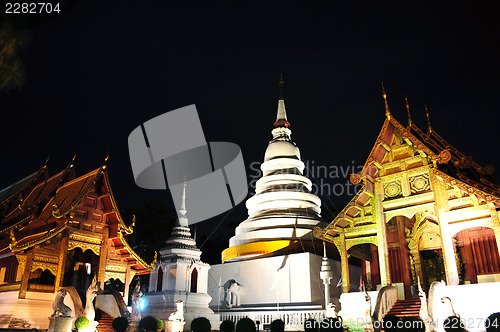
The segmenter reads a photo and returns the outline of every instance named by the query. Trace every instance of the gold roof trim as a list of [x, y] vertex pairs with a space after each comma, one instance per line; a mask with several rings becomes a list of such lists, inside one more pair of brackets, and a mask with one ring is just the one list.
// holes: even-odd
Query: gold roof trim
[[149, 264], [148, 264], [133, 250], [125, 239], [123, 234], [119, 231], [118, 235], [121, 241], [127, 250], [130, 254], [132, 256], [136, 259], [139, 264], [143, 266], [146, 270], [151, 271], [155, 270], [155, 265], [157, 261], [157, 252], [155, 252], [155, 255], [153, 261]]
[[[322, 239], [326, 239], [323, 236], [330, 230], [334, 229], [337, 225], [338, 221], [346, 216], [347, 210], [356, 205], [357, 205], [356, 201], [363, 192], [365, 189], [364, 185], [344, 208], [342, 211], [337, 214], [332, 221], [327, 226], [323, 228], [317, 227], [315, 227], [314, 235], [318, 238]], [[318, 230], [315, 229], [317, 228]]]
[[104, 166], [103, 171], [104, 178], [106, 185], [108, 189], [108, 193], [110, 198], [113, 209], [117, 217], [119, 224], [119, 229], [124, 231], [127, 234], [132, 234], [133, 232], [133, 228], [135, 225], [136, 218], [134, 214], [133, 218], [132, 223], [129, 227], [124, 223], [123, 219], [118, 209], [116, 201], [112, 192], [111, 184], [110, 183], [109, 176], [106, 170], [105, 171], [106, 166]]
[[[104, 166], [99, 169], [98, 170], [95, 175], [93, 180], [89, 183], [85, 189], [80, 192], [65, 211], [61, 212], [57, 205], [57, 202], [54, 202], [54, 211], [53, 209], [52, 215], [56, 218], [60, 218], [64, 216], [73, 210], [80, 202], [84, 195], [86, 195], [90, 190], [97, 182], [97, 181], [100, 177], [104, 171]], [[54, 201], [57, 196], [57, 191], [54, 197]], [[72, 182], [70, 181], [70, 182], [66, 183], [66, 186], [67, 185]], [[77, 180], [81, 178], [81, 177], [78, 178], [74, 180]]]
[[63, 230], [67, 228], [69, 221], [69, 219], [62, 224], [54, 229], [53, 229], [49, 231], [44, 235], [43, 235], [36, 239], [27, 242], [27, 243], [23, 244], [19, 244], [20, 241], [16, 241], [15, 238], [12, 238], [13, 241], [9, 244], [9, 247], [11, 251], [18, 251], [25, 250], [29, 248], [39, 244], [52, 238], [62, 232]]
[[486, 192], [483, 190], [454, 177], [451, 176], [441, 171], [436, 169], [436, 174], [440, 177], [444, 179], [452, 185], [455, 185], [466, 192], [472, 193], [478, 196], [482, 197], [486, 200], [500, 204], [500, 197], [494, 194]]
[[[29, 206], [25, 206], [24, 202], [22, 201], [18, 206], [20, 210], [25, 211], [30, 208], [38, 204], [50, 193], [56, 188], [69, 173], [73, 168], [74, 164], [74, 161], [76, 157], [76, 153], [68, 165], [64, 170], [60, 172], [59, 180], [53, 184], [51, 188], [50, 189], [46, 191], [44, 195], [42, 195], [33, 201]], [[48, 182], [51, 178], [52, 177], [48, 177], [45, 182]], [[42, 191], [43, 193], [43, 189], [42, 187]]]
[[0, 230], [0, 234], [4, 234], [5, 233], [10, 232], [10, 230], [14, 230], [26, 222], [30, 223], [29, 222], [34, 219], [34, 215], [30, 215], [22, 219], [16, 223], [2, 230]]

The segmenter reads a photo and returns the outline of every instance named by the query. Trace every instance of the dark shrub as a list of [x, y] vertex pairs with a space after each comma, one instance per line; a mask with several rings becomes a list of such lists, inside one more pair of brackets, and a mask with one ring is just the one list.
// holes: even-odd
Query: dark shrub
[[191, 323], [191, 331], [194, 332], [210, 332], [211, 330], [211, 326], [210, 322], [207, 318], [203, 317], [197, 317], [199, 318], [195, 318]]
[[151, 316], [146, 316], [140, 320], [138, 327], [140, 332], [150, 332], [157, 331], [157, 319]]
[[118, 317], [114, 319], [112, 323], [113, 330], [116, 332], [125, 332], [127, 329], [129, 324], [127, 319], [124, 317]]

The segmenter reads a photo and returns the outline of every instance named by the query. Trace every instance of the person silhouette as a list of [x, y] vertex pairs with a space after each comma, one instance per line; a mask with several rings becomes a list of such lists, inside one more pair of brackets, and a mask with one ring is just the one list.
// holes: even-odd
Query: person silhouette
[[236, 325], [236, 332], [255, 332], [256, 330], [256, 326], [254, 322], [249, 318], [243, 318], [239, 320]]

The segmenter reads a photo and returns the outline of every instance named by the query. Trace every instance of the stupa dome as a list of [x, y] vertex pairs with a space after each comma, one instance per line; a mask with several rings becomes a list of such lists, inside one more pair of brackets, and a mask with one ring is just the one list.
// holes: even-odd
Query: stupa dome
[[265, 153], [264, 161], [268, 161], [280, 157], [292, 158], [300, 160], [300, 150], [293, 141], [283, 140], [274, 140], [269, 143]]

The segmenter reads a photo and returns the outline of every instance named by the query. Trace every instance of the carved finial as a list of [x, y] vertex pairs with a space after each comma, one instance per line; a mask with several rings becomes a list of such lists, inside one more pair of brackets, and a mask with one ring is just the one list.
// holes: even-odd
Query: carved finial
[[74, 162], [76, 158], [76, 152], [75, 152], [71, 160], [69, 168], [70, 167], [71, 169], [74, 165]]
[[409, 104], [407, 99], [407, 95], [405, 93], [405, 100], [407, 112], [408, 118], [408, 125], [411, 129], [412, 125], [412, 121], [411, 117]]
[[[284, 86], [284, 82], [282, 73], [280, 73], [280, 80], [279, 82], [280, 94], [278, 102], [278, 107], [276, 120], [272, 127], [276, 128], [289, 128], [290, 124], [287, 120], [287, 118], [284, 100], [284, 94], [283, 90]], [[290, 132], [286, 130], [273, 130], [273, 138], [284, 137], [282, 136], [286, 136], [289, 140]]]
[[187, 213], [186, 206], [186, 181], [185, 179], [182, 195], [181, 202], [181, 206], [179, 210], [177, 211], [179, 212], [178, 217], [176, 222], [176, 226], [188, 227], [188, 220], [186, 216], [186, 211]]
[[327, 258], [326, 246], [324, 241], [323, 241], [324, 255], [324, 256], [322, 257]]
[[102, 167], [104, 170], [107, 166], [107, 162], [109, 158], [109, 154], [108, 152], [104, 161], [104, 163]]
[[15, 234], [14, 232], [14, 228], [11, 228], [9, 233], [11, 241], [12, 242], [16, 242]]
[[383, 92], [383, 96], [385, 104], [386, 117], [390, 120], [391, 116], [391, 115], [388, 104], [387, 100], [387, 96], [385, 90], [383, 82], [381, 82]]
[[431, 133], [432, 133], [432, 129], [430, 121], [429, 113], [426, 105], [424, 105], [425, 107], [426, 114], [428, 126], [428, 132]]

